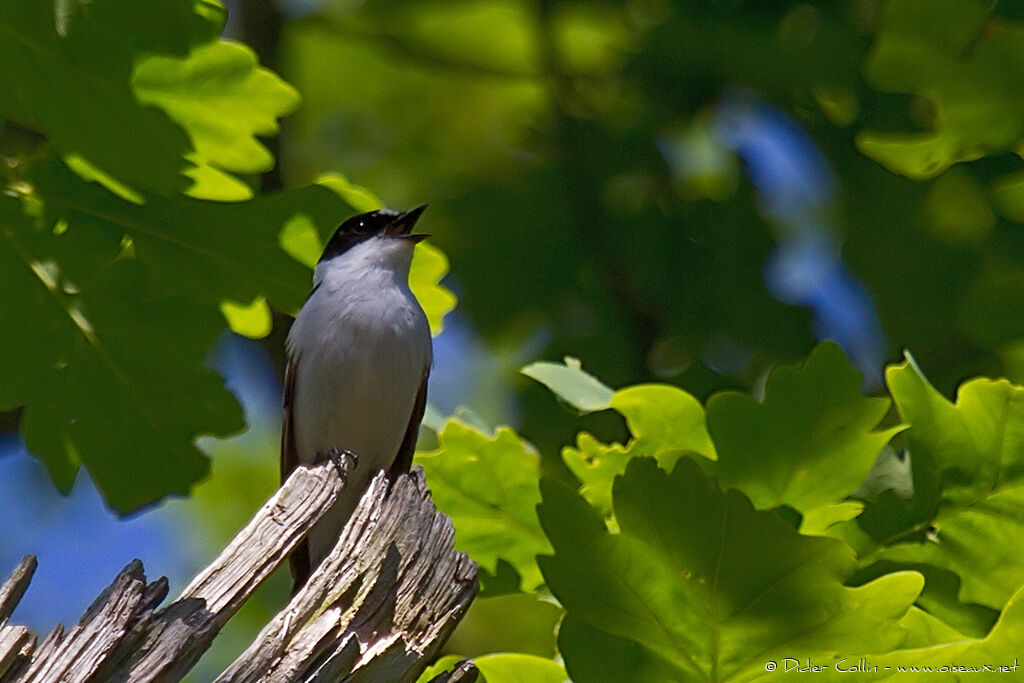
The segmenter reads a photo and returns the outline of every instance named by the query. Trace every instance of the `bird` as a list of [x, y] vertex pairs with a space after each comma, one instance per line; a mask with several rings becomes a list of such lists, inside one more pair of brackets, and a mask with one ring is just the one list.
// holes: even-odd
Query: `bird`
[[314, 270], [312, 291], [298, 313], [287, 337], [281, 448], [281, 483], [301, 464], [312, 464], [347, 453], [356, 457], [339, 497], [290, 556], [294, 595], [333, 548], [373, 475], [384, 469], [393, 477], [409, 469], [426, 403], [427, 386], [432, 360], [432, 339], [427, 317], [408, 285], [414, 246], [429, 235], [411, 232], [426, 204], [404, 212], [382, 209], [354, 216], [341, 223], [327, 243]]

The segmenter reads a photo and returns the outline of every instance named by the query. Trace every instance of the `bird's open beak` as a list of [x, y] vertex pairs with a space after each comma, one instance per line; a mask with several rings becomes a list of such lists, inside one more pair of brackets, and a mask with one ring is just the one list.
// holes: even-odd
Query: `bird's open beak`
[[420, 216], [427, 207], [425, 203], [410, 210], [400, 214], [389, 224], [385, 230], [386, 234], [392, 236], [410, 240], [414, 242], [418, 242], [430, 236], [428, 234], [416, 233], [412, 233], [411, 231]]

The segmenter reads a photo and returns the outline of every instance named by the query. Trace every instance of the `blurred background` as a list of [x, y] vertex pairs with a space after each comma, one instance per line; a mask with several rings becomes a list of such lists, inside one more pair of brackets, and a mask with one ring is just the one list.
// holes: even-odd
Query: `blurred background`
[[[756, 390], [771, 366], [804, 357], [817, 339], [836, 339], [864, 375], [865, 392], [881, 391], [884, 367], [908, 349], [947, 397], [964, 378], [992, 374], [1024, 382], [1024, 164], [1018, 155], [1024, 114], [1004, 106], [1008, 122], [986, 110], [986, 101], [1009, 93], [1019, 104], [1022, 67], [999, 57], [1024, 17], [1022, 4], [931, 0], [797, 2], [784, 0], [364, 0], [236, 0], [228, 3], [227, 35], [244, 42], [303, 95], [303, 104], [271, 142], [279, 164], [258, 181], [268, 191], [305, 184], [336, 171], [399, 208], [429, 202], [423, 225], [451, 260], [450, 286], [460, 301], [437, 345], [429, 401], [441, 415], [463, 409], [484, 424], [511, 424], [538, 447], [548, 473], [564, 477], [558, 451], [582, 428], [612, 440], [625, 434], [615, 415], [576, 416], [554, 409], [549, 392], [517, 374], [525, 362], [571, 355], [611, 387], [646, 381], [671, 381], [702, 399], [723, 387]], [[39, 555], [40, 569], [15, 618], [40, 632], [75, 619], [118, 569], [135, 557], [178, 589], [221, 548], [277, 485], [280, 379], [288, 316], [278, 315], [273, 333], [261, 343], [226, 334], [209, 358], [245, 406], [249, 430], [233, 439], [201, 442], [213, 461], [211, 477], [187, 500], [175, 500], [126, 520], [107, 512], [83, 471], [70, 496], [63, 498], [14, 436], [3, 437], [0, 459], [0, 574], [29, 551]], [[555, 610], [530, 596], [481, 599], [449, 648], [465, 655], [509, 648], [551, 656]], [[208, 680], [236, 655], [287, 595], [286, 577], [276, 576], [219, 639], [192, 680]], [[56, 584], [66, 597], [58, 604], [46, 596]]]

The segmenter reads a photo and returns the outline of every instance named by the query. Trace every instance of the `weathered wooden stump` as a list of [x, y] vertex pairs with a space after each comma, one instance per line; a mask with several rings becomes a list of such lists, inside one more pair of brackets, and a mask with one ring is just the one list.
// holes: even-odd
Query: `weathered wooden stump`
[[[454, 532], [450, 519], [435, 509], [419, 467], [391, 484], [381, 472], [373, 480], [331, 554], [243, 654], [217, 679], [224, 682], [347, 681], [415, 681], [459, 623], [477, 592], [477, 566], [453, 547]], [[344, 474], [330, 462], [310, 467], [299, 467], [212, 564], [195, 577], [173, 604], [157, 609], [169, 591], [165, 577], [148, 583], [139, 559], [124, 568], [69, 631], [58, 625], [42, 642], [28, 628], [7, 623], [37, 567], [35, 557], [27, 556], [0, 588], [0, 682], [178, 681], [191, 669], [219, 631], [261, 583], [285, 560], [290, 552], [331, 505], [344, 486]], [[471, 662], [465, 662], [436, 681], [474, 681], [477, 673]]]

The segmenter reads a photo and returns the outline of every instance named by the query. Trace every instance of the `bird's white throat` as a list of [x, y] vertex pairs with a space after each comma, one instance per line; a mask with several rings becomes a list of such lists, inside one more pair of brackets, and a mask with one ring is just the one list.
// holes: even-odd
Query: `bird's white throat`
[[407, 240], [399, 238], [377, 236], [355, 245], [346, 252], [328, 260], [318, 263], [315, 269], [313, 283], [315, 288], [326, 281], [329, 287], [333, 281], [335, 287], [361, 284], [365, 283], [368, 288], [374, 285], [385, 286], [384, 280], [393, 280], [401, 287], [408, 289], [408, 278], [414, 251], [414, 244]]

